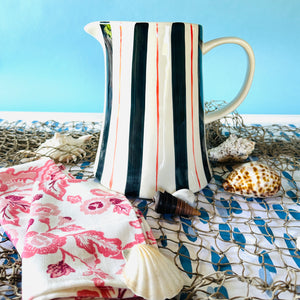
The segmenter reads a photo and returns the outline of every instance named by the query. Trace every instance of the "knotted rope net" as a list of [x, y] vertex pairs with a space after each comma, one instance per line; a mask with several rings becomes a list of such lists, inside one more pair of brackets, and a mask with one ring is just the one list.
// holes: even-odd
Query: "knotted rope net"
[[[237, 163], [212, 163], [213, 179], [211, 183], [197, 194], [195, 206], [202, 214], [198, 217], [188, 217], [168, 215], [161, 215], [155, 212], [153, 200], [131, 199], [132, 203], [141, 210], [152, 229], [161, 251], [172, 257], [177, 266], [188, 280], [177, 299], [300, 299], [300, 251], [296, 246], [296, 239], [300, 234], [298, 229], [300, 224], [300, 128], [294, 125], [245, 125], [241, 116], [235, 112], [230, 115], [206, 126], [207, 144], [208, 149], [218, 146], [231, 134], [235, 134], [239, 137], [246, 138], [255, 142], [255, 150], [247, 160], [259, 160], [270, 166], [281, 176], [282, 184], [279, 196], [268, 198], [244, 197], [227, 193], [222, 188], [222, 181]], [[102, 126], [102, 122], [69, 122], [61, 123], [54, 121], [28, 123], [23, 121], [11, 122], [0, 120], [0, 167], [8, 167], [22, 163], [27, 151], [33, 151], [57, 132], [70, 135], [75, 138], [88, 134], [93, 135], [85, 147], [86, 156], [76, 162], [68, 164], [69, 172], [77, 178], [87, 179], [93, 177], [92, 167], [94, 162]], [[0, 299], [21, 299], [21, 277], [22, 263], [19, 255], [2, 230], [0, 245]], [[206, 111], [213, 111], [219, 107], [220, 103], [208, 103]]]

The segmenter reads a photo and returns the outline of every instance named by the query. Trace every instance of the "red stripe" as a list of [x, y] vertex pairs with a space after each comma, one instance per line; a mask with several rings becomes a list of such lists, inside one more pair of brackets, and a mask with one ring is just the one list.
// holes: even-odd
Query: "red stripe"
[[195, 151], [194, 132], [194, 115], [193, 98], [194, 98], [193, 91], [193, 83], [194, 79], [193, 70], [193, 26], [191, 25], [190, 24], [191, 42], [191, 109], [192, 127], [192, 146], [195, 171], [199, 187], [201, 187], [199, 178], [196, 164]]
[[122, 58], [121, 60], [122, 50], [122, 26], [120, 26], [120, 56], [119, 75], [119, 85], [118, 102], [118, 106], [116, 122], [116, 135], [114, 149], [113, 159], [113, 163], [111, 177], [109, 182], [109, 186], [110, 190], [112, 188], [114, 171], [115, 165], [115, 160], [117, 143], [118, 133], [119, 120], [120, 104], [120, 97], [121, 87], [120, 89], [121, 83], [121, 66]]
[[158, 24], [156, 24], [156, 73], [157, 77], [156, 82], [156, 95], [157, 113], [157, 140], [156, 159], [156, 189], [157, 191], [158, 181], [158, 167], [159, 149], [159, 121], [160, 117], [159, 112], [159, 55], [158, 36]]

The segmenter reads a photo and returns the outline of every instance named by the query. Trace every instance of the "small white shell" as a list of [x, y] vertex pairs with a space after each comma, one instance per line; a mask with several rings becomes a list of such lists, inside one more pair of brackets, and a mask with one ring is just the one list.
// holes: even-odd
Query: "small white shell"
[[127, 262], [123, 270], [123, 275], [126, 285], [137, 295], [150, 300], [161, 300], [174, 297], [178, 294], [184, 285], [184, 281], [180, 271], [168, 258], [159, 252], [158, 248], [152, 245], [138, 244], [129, 249], [122, 252]]
[[255, 147], [255, 142], [251, 141], [247, 139], [239, 138], [234, 134], [231, 134], [229, 138], [221, 144], [218, 146], [209, 150], [208, 151], [208, 155], [210, 160], [213, 161], [223, 162], [230, 161], [243, 161], [248, 158], [249, 154], [251, 154]]
[[175, 197], [188, 203], [189, 204], [194, 204], [197, 199], [196, 195], [191, 191], [188, 189], [181, 189], [179, 190], [178, 190], [172, 194]]
[[299, 251], [300, 249], [300, 237], [299, 235], [296, 239], [296, 246]]
[[30, 161], [43, 156], [46, 156], [56, 161], [68, 163], [72, 161], [76, 161], [78, 157], [83, 158], [86, 154], [83, 148], [84, 144], [93, 136], [89, 135], [82, 136], [76, 139], [71, 136], [63, 135], [59, 133], [55, 133], [55, 134], [52, 138], [47, 140], [42, 144], [34, 151], [21, 151], [23, 153], [35, 156], [32, 158], [28, 158], [22, 159], [22, 162]]
[[246, 196], [263, 197], [268, 197], [273, 196], [279, 191], [281, 184], [281, 180], [279, 175], [275, 173], [272, 169], [265, 165], [258, 162], [249, 162], [241, 165], [235, 169], [231, 172], [223, 183], [224, 190], [229, 192]]

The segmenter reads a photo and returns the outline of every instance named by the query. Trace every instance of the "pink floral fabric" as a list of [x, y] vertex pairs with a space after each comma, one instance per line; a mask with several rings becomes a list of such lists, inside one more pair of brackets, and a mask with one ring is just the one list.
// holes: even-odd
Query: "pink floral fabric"
[[127, 288], [122, 279], [122, 270], [125, 264], [122, 251], [130, 248], [139, 243], [157, 244], [148, 225], [139, 211], [135, 210], [128, 200], [122, 195], [102, 190], [98, 182], [78, 180], [65, 173], [64, 167], [56, 165], [51, 159], [41, 159], [37, 161], [0, 170], [0, 221], [6, 232], [15, 245], [22, 257], [22, 293], [23, 299], [43, 299], [66, 298], [76, 299], [93, 298], [101, 299], [116, 298], [122, 299], [134, 297], [133, 293]]

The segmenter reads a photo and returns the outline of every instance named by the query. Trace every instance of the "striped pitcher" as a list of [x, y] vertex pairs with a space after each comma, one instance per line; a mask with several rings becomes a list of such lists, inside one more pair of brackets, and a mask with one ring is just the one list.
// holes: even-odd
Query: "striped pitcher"
[[[251, 85], [254, 71], [254, 54], [249, 44], [239, 38], [220, 38], [206, 43], [202, 43], [202, 27], [198, 24], [157, 22], [140, 22], [98, 21], [85, 25], [85, 30], [99, 41], [103, 47], [106, 64], [106, 76], [104, 121], [95, 163], [95, 175], [103, 186], [128, 196], [144, 198], [152, 198], [157, 190], [166, 191], [170, 193], [183, 188], [196, 192], [206, 186], [212, 177], [206, 149], [205, 132], [205, 124], [216, 120], [233, 111], [245, 98]], [[246, 52], [248, 60], [248, 69], [244, 83], [235, 99], [222, 109], [204, 115], [202, 79], [202, 55], [216, 46], [227, 43], [235, 43], [243, 47]]]

